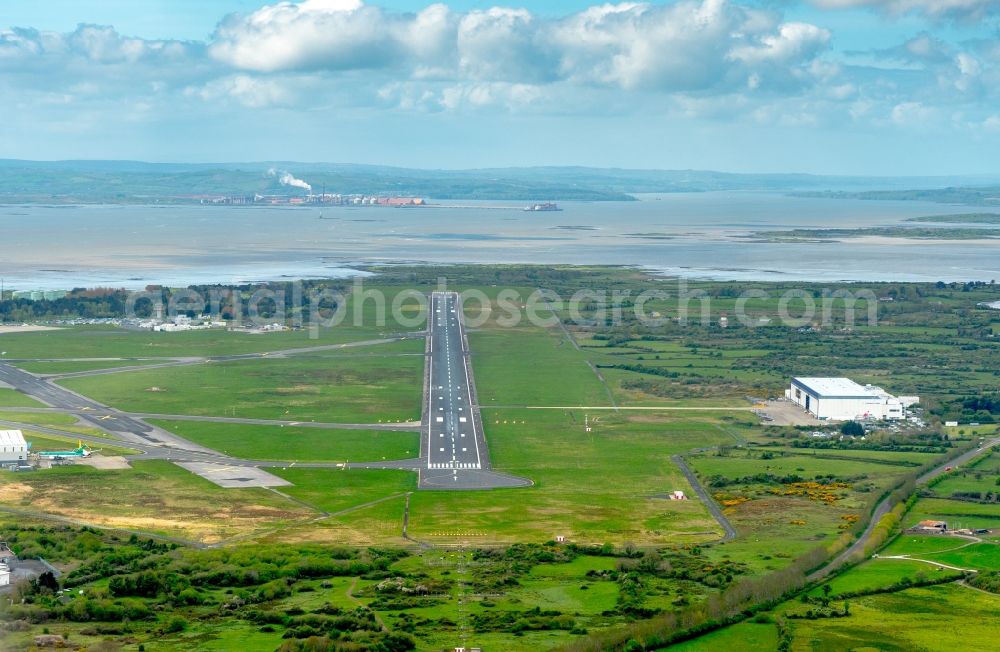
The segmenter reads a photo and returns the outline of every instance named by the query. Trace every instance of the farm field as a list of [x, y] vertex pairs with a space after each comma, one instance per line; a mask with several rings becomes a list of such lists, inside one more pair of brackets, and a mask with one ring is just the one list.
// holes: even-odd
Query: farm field
[[284, 359], [275, 358], [134, 371], [117, 374], [68, 379], [61, 383], [70, 389], [126, 411], [151, 413], [357, 423], [384, 421], [419, 421], [424, 360], [418, 356], [324, 358], [302, 356]]
[[823, 587], [817, 587], [809, 592], [809, 596], [818, 597], [822, 595], [826, 585], [830, 586], [832, 596], [850, 592], [863, 592], [891, 586], [907, 578], [911, 580], [922, 578], [933, 579], [938, 576], [955, 574], [952, 572], [918, 561], [879, 558], [866, 561], [824, 583]]
[[775, 625], [771, 623], [742, 622], [735, 625], [717, 630], [698, 637], [671, 645], [669, 649], [681, 652], [716, 652], [720, 650], [739, 650], [743, 652], [773, 652], [778, 646], [778, 635]]
[[[909, 589], [895, 593], [867, 596], [850, 600], [850, 617], [789, 621], [792, 633], [792, 650], [843, 649], [927, 650], [944, 652], [960, 648], [991, 649], [995, 641], [995, 615], [1000, 608], [1000, 597], [951, 584]], [[787, 606], [786, 611], [802, 611], [801, 607]]]
[[419, 451], [419, 433], [344, 429], [324, 429], [288, 426], [249, 425], [190, 421], [150, 420], [150, 422], [193, 442], [236, 457], [260, 460], [357, 462], [404, 459], [418, 456]]

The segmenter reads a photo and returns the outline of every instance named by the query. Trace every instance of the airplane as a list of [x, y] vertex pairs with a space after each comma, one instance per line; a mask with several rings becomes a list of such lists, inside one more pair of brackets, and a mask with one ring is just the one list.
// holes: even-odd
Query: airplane
[[78, 441], [78, 446], [75, 450], [69, 451], [41, 451], [37, 453], [39, 458], [53, 460], [61, 459], [82, 458], [89, 457], [93, 452], [90, 448], [84, 445], [82, 441]]

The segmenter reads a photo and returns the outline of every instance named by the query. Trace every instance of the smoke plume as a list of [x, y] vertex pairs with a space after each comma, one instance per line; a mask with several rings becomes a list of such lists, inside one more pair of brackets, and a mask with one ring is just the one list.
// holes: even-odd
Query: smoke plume
[[287, 171], [280, 171], [272, 168], [267, 171], [267, 176], [272, 177], [277, 176], [280, 184], [284, 186], [288, 186], [300, 188], [311, 192], [312, 186], [303, 180], [297, 178]]

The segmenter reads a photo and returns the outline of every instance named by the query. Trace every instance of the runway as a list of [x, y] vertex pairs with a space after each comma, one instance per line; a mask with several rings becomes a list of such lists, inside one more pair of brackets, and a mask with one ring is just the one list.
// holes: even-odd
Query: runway
[[429, 357], [428, 418], [427, 469], [483, 469], [478, 433], [481, 429], [473, 415], [473, 404], [470, 398], [470, 373], [465, 351], [462, 323], [459, 314], [459, 299], [456, 293], [432, 293], [428, 314], [431, 348]]
[[427, 363], [424, 429], [419, 472], [419, 487], [423, 489], [479, 489], [530, 485], [530, 481], [492, 472], [487, 444], [477, 403], [469, 349], [464, 327], [461, 297], [456, 292], [432, 292], [428, 306]]

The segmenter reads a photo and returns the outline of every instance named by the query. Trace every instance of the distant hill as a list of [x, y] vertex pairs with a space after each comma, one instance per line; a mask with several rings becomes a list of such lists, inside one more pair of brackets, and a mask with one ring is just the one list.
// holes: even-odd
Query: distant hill
[[795, 193], [800, 196], [814, 197], [819, 196], [823, 197], [871, 200], [919, 201], [953, 204], [960, 204], [974, 206], [1000, 206], [1000, 185], [983, 186], [928, 188], [897, 190], [876, 190], [852, 192], [807, 192]]
[[[877, 195], [876, 189], [935, 188], [965, 182], [966, 178], [952, 177], [893, 178], [820, 176], [799, 174], [743, 174], [690, 170], [648, 170], [576, 167], [540, 167], [452, 170], [428, 170], [369, 165], [275, 161], [240, 163], [155, 163], [136, 161], [35, 161], [0, 159], [0, 202], [62, 202], [163, 203], [191, 201], [198, 196], [261, 194], [305, 194], [305, 188], [283, 185], [280, 178], [285, 171], [311, 185], [314, 192], [324, 191], [346, 194], [380, 194], [409, 195], [440, 199], [485, 199], [535, 201], [558, 200], [611, 201], [631, 200], [634, 194], [731, 190], [791, 192], [822, 192], [831, 196]], [[892, 190], [904, 194], [918, 191]]]

